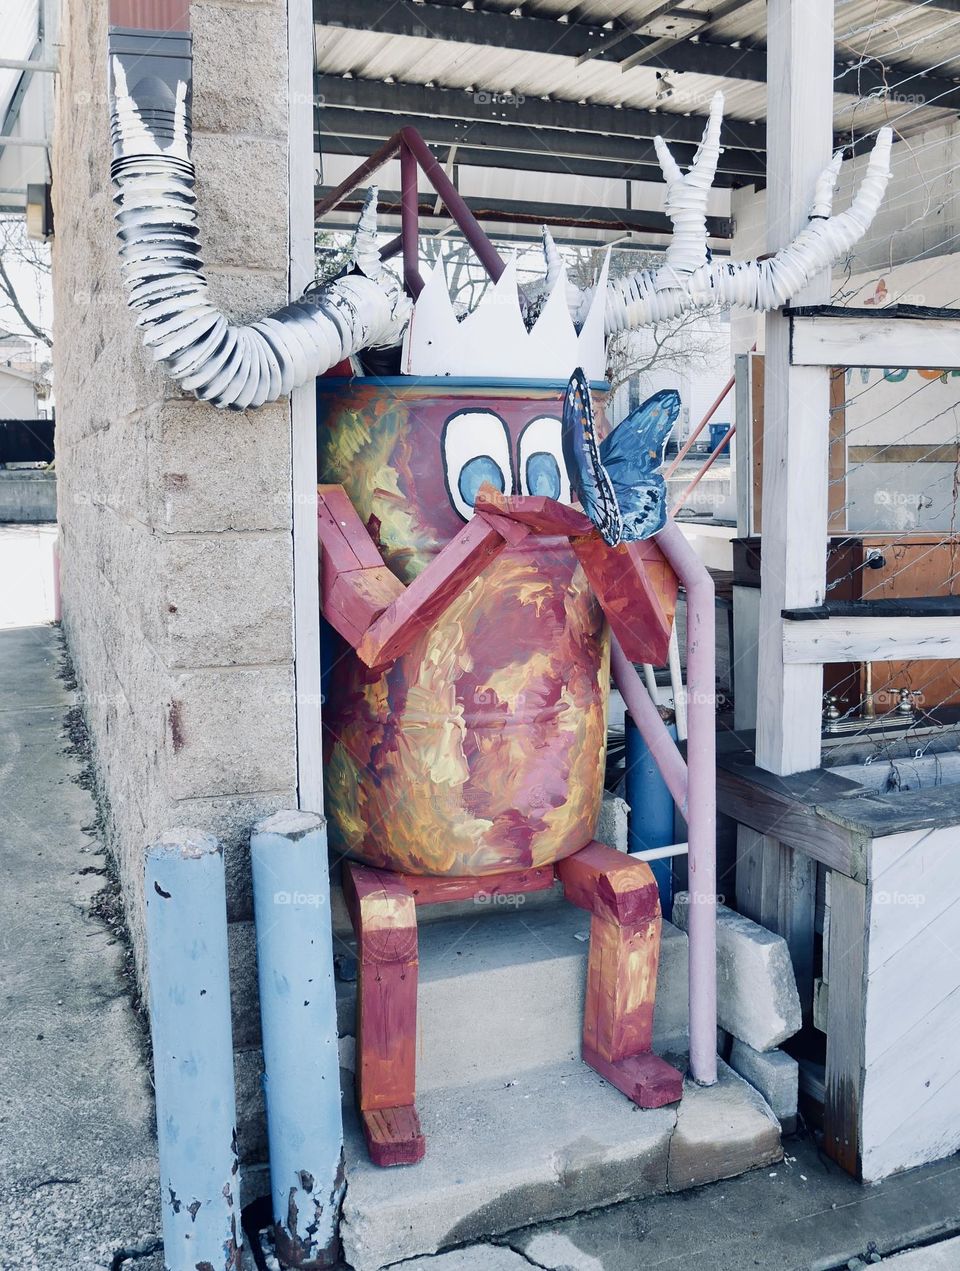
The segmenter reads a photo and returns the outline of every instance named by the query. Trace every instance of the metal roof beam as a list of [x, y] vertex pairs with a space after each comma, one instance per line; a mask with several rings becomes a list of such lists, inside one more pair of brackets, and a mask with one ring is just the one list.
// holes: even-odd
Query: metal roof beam
[[654, 41], [645, 48], [627, 55], [620, 63], [621, 72], [625, 72], [635, 66], [642, 65], [654, 60], [660, 55], [689, 40], [690, 36], [706, 34], [721, 20], [746, 5], [751, 0], [722, 0], [709, 13], [704, 15], [700, 25], [686, 35], [675, 37], [664, 37]]
[[[663, 212], [648, 210], [550, 203], [471, 196], [465, 200], [478, 220], [505, 224], [554, 225], [574, 228], [668, 235], [672, 233], [671, 221]], [[709, 238], [728, 239], [732, 237], [732, 223], [728, 218], [707, 217], [707, 231]], [[398, 192], [381, 190], [378, 197], [378, 208], [384, 215], [400, 215], [400, 196]], [[338, 213], [359, 211], [363, 204], [362, 198], [352, 196], [338, 205]], [[433, 197], [421, 198], [420, 215], [425, 218], [435, 216]], [[323, 186], [316, 189], [316, 197], [319, 202], [332, 193], [334, 187]]]
[[[622, 164], [624, 168], [645, 165], [661, 181], [653, 141], [531, 126], [524, 124], [472, 123], [426, 116], [410, 121], [410, 112], [359, 110], [339, 105], [328, 96], [320, 109], [321, 133], [384, 140], [393, 134], [401, 123], [412, 121], [428, 143], [451, 145], [473, 149], [490, 149], [496, 152], [510, 151], [525, 155], [539, 155], [550, 161], [549, 171], [564, 171], [564, 160], [581, 158]], [[718, 167], [718, 184], [722, 175], [758, 180], [765, 178], [766, 168], [763, 153], [729, 148], [721, 155]], [[685, 143], [671, 147], [678, 163], [691, 163], [696, 149]]]
[[[663, 136], [667, 141], [699, 145], [707, 117], [528, 97], [481, 90], [475, 91], [335, 76], [320, 73], [315, 76], [315, 91], [322, 105], [383, 111], [406, 117], [442, 118], [501, 126], [505, 124], [637, 140]], [[765, 150], [765, 126], [727, 119], [724, 126], [724, 159], [731, 150], [742, 149], [752, 153]]]
[[[455, 161], [458, 167], [500, 168], [511, 170], [591, 177], [607, 180], [648, 182], [663, 185], [662, 172], [654, 165], [591, 157], [567, 155], [559, 159], [553, 152], [534, 153], [489, 147], [474, 147], [458, 143], [449, 145], [433, 142], [431, 146], [442, 164], [448, 163], [450, 150], [456, 150]], [[318, 150], [325, 154], [351, 155], [361, 158], [367, 157], [391, 134], [389, 128], [396, 130], [396, 120], [390, 115], [388, 125], [374, 137], [368, 137], [369, 123], [357, 130], [351, 125], [352, 112], [337, 112], [337, 131], [317, 134]], [[714, 186], [721, 188], [763, 180], [760, 176], [738, 176], [727, 173], [718, 173]]]
[[[512, 15], [491, 10], [467, 10], [458, 6], [400, 0], [386, 6], [379, 0], [314, 0], [314, 18], [318, 25], [501, 48], [579, 58], [586, 56], [617, 62], [656, 43], [653, 38], [607, 29], [600, 25], [577, 22], [562, 23], [553, 19]], [[761, 49], [734, 48], [721, 44], [685, 42], [656, 58], [656, 65], [662, 69], [761, 82], [766, 80], [766, 53]]]

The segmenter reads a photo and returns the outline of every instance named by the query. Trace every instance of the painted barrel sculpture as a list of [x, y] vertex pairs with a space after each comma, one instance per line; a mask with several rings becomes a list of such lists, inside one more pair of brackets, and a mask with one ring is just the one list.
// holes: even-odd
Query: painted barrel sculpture
[[[372, 671], [328, 628], [324, 664], [324, 729], [326, 808], [333, 848], [373, 866], [408, 874], [478, 876], [548, 864], [576, 852], [591, 840], [603, 793], [610, 642], [602, 613], [567, 539], [532, 536], [500, 555], [386, 671]], [[476, 490], [486, 480], [503, 491], [571, 500], [560, 443], [564, 383], [368, 378], [318, 381], [319, 481], [342, 484], [392, 572], [408, 584], [469, 519]]]

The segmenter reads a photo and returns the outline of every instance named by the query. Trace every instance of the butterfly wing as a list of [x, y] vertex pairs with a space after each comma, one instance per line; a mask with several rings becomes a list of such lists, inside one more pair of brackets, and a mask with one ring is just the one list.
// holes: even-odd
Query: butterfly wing
[[649, 537], [663, 528], [666, 520], [666, 485], [658, 470], [663, 462], [666, 444], [680, 411], [680, 396], [674, 389], [657, 392], [623, 420], [599, 446], [600, 462], [610, 477], [623, 521], [623, 541], [635, 541]]
[[608, 544], [615, 545], [621, 541], [623, 533], [623, 520], [612, 480], [601, 461], [588, 383], [582, 369], [577, 368], [570, 379], [564, 401], [562, 428], [563, 453], [571, 485], [576, 490], [583, 508]]

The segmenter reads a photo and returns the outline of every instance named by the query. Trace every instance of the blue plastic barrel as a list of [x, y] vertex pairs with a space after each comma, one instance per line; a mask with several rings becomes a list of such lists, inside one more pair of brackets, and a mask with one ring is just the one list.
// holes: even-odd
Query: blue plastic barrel
[[[625, 796], [630, 808], [628, 824], [628, 850], [634, 852], [667, 846], [674, 843], [674, 801], [639, 730], [628, 713], [625, 718]], [[669, 916], [672, 910], [673, 888], [673, 862], [670, 858], [648, 862], [658, 885], [662, 912]], [[676, 727], [671, 725], [668, 730], [676, 741]]]
[[[709, 424], [710, 450], [712, 454], [716, 450], [731, 426], [728, 422]], [[725, 455], [729, 454], [729, 440], [718, 453]]]

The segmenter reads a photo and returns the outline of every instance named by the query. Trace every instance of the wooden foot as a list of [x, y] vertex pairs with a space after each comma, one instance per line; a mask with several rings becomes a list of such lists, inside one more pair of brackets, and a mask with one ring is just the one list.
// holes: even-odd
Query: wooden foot
[[364, 1134], [371, 1162], [379, 1167], [415, 1164], [423, 1158], [425, 1153], [425, 1141], [415, 1107], [413, 1105], [362, 1111], [361, 1116]]
[[582, 1059], [641, 1108], [656, 1108], [677, 1102], [682, 1098], [683, 1077], [681, 1073], [652, 1052], [637, 1054], [615, 1061], [607, 1060], [584, 1044], [582, 1048]]
[[424, 1156], [424, 1144], [415, 1108], [416, 1024], [418, 963], [418, 945], [414, 897], [398, 875], [347, 862], [343, 872], [344, 893], [358, 940], [357, 1097], [371, 1159], [376, 1165], [413, 1164]]
[[660, 942], [661, 922], [657, 886], [648, 864], [594, 842], [556, 867], [568, 900], [592, 914], [584, 1016], [582, 1056], [589, 1065], [641, 1107], [658, 1107], [681, 1099], [682, 1076], [652, 1052], [653, 1017]]

